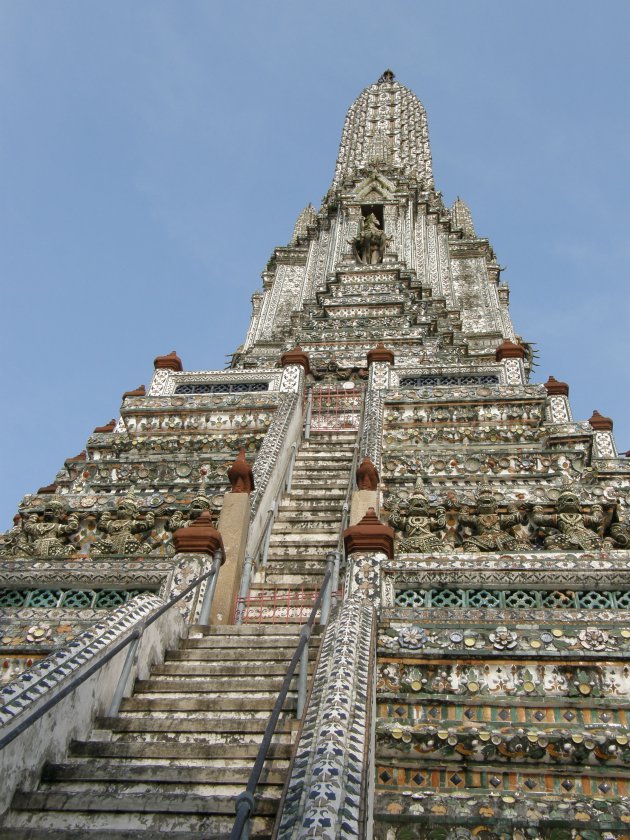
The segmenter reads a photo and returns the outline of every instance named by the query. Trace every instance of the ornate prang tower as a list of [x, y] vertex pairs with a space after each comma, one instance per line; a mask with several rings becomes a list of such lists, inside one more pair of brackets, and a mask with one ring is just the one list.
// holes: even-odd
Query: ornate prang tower
[[[531, 384], [532, 347], [515, 333], [508, 310], [509, 290], [488, 240], [477, 236], [468, 206], [459, 197], [449, 209], [434, 186], [426, 114], [416, 96], [387, 72], [356, 99], [346, 118], [333, 182], [318, 212], [310, 204], [299, 216], [289, 245], [275, 249], [262, 275], [247, 336], [226, 371], [185, 372], [175, 352], [157, 358], [151, 385], [124, 394], [120, 418], [95, 429], [81, 455], [68, 459], [53, 484], [24, 499], [3, 547], [0, 596], [4, 675], [0, 721], [12, 739], [0, 754], [11, 789], [0, 803], [0, 838], [101, 836], [228, 837], [233, 798], [244, 785], [283, 673], [329, 564], [335, 582], [329, 621], [312, 643], [309, 689], [299, 727], [294, 719], [305, 698], [292, 687], [257, 796], [251, 837], [467, 840], [627, 840], [630, 836], [630, 753], [627, 718], [630, 701], [630, 466], [616, 451], [611, 420], [595, 411], [589, 420], [573, 420], [566, 384], [551, 377], [545, 384]], [[221, 541], [227, 558], [219, 573], [210, 620], [204, 614], [204, 583], [162, 617], [151, 637], [143, 636], [117, 702], [115, 691], [124, 651], [53, 707], [49, 700], [221, 558]]]

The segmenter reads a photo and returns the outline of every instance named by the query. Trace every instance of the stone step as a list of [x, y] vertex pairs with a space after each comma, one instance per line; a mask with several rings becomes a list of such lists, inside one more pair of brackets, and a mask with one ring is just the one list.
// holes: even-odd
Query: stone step
[[339, 527], [338, 517], [332, 518], [328, 521], [323, 522], [317, 519], [308, 520], [303, 518], [292, 521], [285, 521], [277, 519], [273, 526], [272, 537], [279, 535], [293, 535], [297, 532], [302, 535], [317, 536], [323, 539], [329, 539], [331, 535], [337, 535]]
[[[232, 714], [240, 712], [246, 712], [255, 715], [267, 714], [273, 709], [278, 693], [261, 695], [249, 695], [238, 698], [231, 697], [191, 696], [187, 697], [153, 696], [147, 694], [123, 699], [121, 706], [121, 712], [165, 712], [172, 713], [209, 712], [216, 713], [222, 711], [228, 711]], [[297, 706], [297, 696], [295, 692], [290, 692], [286, 699], [283, 707], [284, 711], [294, 711]]]
[[336, 443], [340, 444], [346, 448], [351, 449], [357, 438], [357, 430], [340, 429], [334, 430], [311, 431], [311, 436], [302, 442], [300, 450], [315, 448], [319, 448], [328, 449], [330, 443]]
[[[67, 828], [59, 829], [47, 827], [43, 828], [11, 828], [5, 833], [0, 825], [0, 840], [163, 840], [166, 827], [155, 830], [149, 830], [144, 827], [136, 829], [96, 829], [86, 827], [78, 829]], [[169, 840], [199, 840], [201, 829], [195, 831], [179, 830], [172, 828], [168, 828]], [[218, 833], [206, 829], [203, 833], [204, 840], [225, 840], [231, 830], [227, 826]], [[271, 835], [268, 828], [254, 829], [250, 836], [260, 840], [271, 840]], [[270, 822], [268, 818], [259, 818], [260, 825], [266, 825]], [[20, 815], [24, 819], [25, 813]]]
[[284, 637], [262, 636], [257, 638], [253, 641], [246, 635], [231, 637], [227, 636], [220, 639], [213, 635], [201, 635], [183, 640], [181, 649], [189, 649], [199, 647], [210, 647], [217, 651], [223, 651], [225, 656], [230, 656], [225, 653], [226, 649], [242, 649], [254, 651], [264, 649], [278, 650], [279, 658], [288, 655], [290, 659], [299, 639], [298, 634], [294, 628], [292, 633]]
[[325, 570], [326, 557], [330, 552], [336, 550], [337, 544], [337, 539], [334, 543], [322, 546], [314, 545], [309, 545], [299, 546], [291, 545], [284, 547], [280, 545], [271, 546], [268, 553], [268, 563], [285, 561], [321, 563]]
[[332, 515], [340, 516], [342, 504], [345, 499], [345, 492], [340, 495], [336, 495], [333, 499], [316, 497], [310, 498], [303, 497], [303, 490], [300, 495], [305, 499], [300, 502], [296, 501], [293, 496], [282, 502], [279, 508], [279, 513], [301, 512], [300, 513], [320, 511], [328, 513]]
[[[274, 636], [295, 636], [297, 644], [298, 635], [293, 629], [289, 629], [282, 626], [259, 628], [250, 628], [239, 625], [201, 625], [195, 624], [189, 626], [189, 636], [198, 633], [206, 637], [211, 636], [250, 636], [257, 641], [259, 636], [263, 636], [266, 638]], [[221, 643], [218, 639], [217, 643]]]
[[341, 500], [345, 499], [346, 493], [346, 488], [340, 488], [323, 486], [320, 488], [311, 489], [303, 488], [292, 488], [290, 495], [292, 499], [316, 499], [325, 492], [327, 497], [326, 500], [329, 504], [334, 500]]
[[134, 694], [163, 692], [183, 694], [195, 693], [200, 694], [215, 694], [221, 696], [232, 694], [237, 691], [258, 693], [279, 691], [283, 679], [279, 676], [252, 675], [231, 677], [229, 681], [199, 679], [193, 675], [189, 676], [181, 673], [173, 676], [158, 676], [143, 680], [137, 680], [134, 686]]
[[329, 461], [351, 461], [354, 455], [354, 441], [332, 441], [327, 445], [314, 445], [309, 442], [305, 442], [298, 451], [296, 461], [307, 460], [318, 458]]
[[152, 676], [169, 676], [224, 677], [231, 677], [227, 682], [232, 682], [232, 678], [245, 677], [244, 671], [254, 674], [263, 672], [266, 677], [278, 675], [284, 676], [289, 662], [283, 659], [263, 663], [252, 661], [245, 663], [223, 662], [203, 663], [187, 661], [167, 662], [160, 666], [154, 666], [151, 670]]
[[[263, 727], [259, 724], [259, 731], [246, 733], [233, 731], [229, 732], [192, 731], [181, 728], [177, 731], [176, 739], [178, 744], [218, 746], [230, 746], [237, 742], [242, 745], [260, 745], [264, 735]], [[172, 743], [175, 735], [167, 730], [157, 731], [149, 731], [138, 728], [137, 731], [114, 732], [110, 731], [93, 730], [88, 739], [100, 742], [106, 740], [111, 743], [140, 744], [153, 744]], [[293, 733], [291, 731], [274, 735], [274, 743], [292, 745]], [[180, 719], [179, 724], [185, 723]], [[229, 754], [225, 757], [229, 759]]]
[[[45, 765], [42, 775], [43, 783], [66, 782], [111, 781], [121, 783], [148, 783], [152, 782], [166, 784], [241, 784], [244, 788], [251, 772], [251, 765], [231, 766], [228, 773], [225, 768], [219, 767], [165, 765], [157, 763], [147, 764], [133, 764], [95, 759], [88, 762], [77, 762]], [[273, 768], [264, 767], [259, 783], [263, 785], [282, 785], [286, 779], [283, 771]]]
[[336, 478], [329, 476], [320, 476], [308, 475], [303, 478], [295, 478], [291, 484], [291, 496], [297, 490], [302, 490], [310, 488], [313, 490], [318, 490], [323, 493], [332, 490], [342, 490], [345, 492], [348, 488], [348, 484], [347, 480]]
[[[71, 742], [70, 757], [85, 757], [132, 759], [152, 759], [156, 758], [175, 759], [196, 759], [230, 761], [249, 759], [253, 762], [258, 752], [258, 744], [228, 744], [180, 743], [164, 737], [163, 739], [150, 742], [142, 742], [130, 740], [109, 741], [103, 740], [77, 741]], [[291, 745], [272, 742], [269, 748], [268, 756], [270, 760], [277, 759], [289, 760], [291, 753]]]
[[[222, 663], [225, 658], [224, 654], [212, 649], [198, 648], [189, 649], [169, 652], [164, 661], [180, 661], [201, 662]], [[275, 650], [251, 650], [248, 655], [242, 652], [238, 652], [238, 662], [249, 662], [271, 664], [277, 662], [283, 662], [285, 669], [293, 655], [294, 647], [289, 652], [287, 648], [286, 656], [279, 657]], [[317, 646], [312, 638], [309, 647], [309, 658], [315, 658], [317, 654]], [[249, 627], [259, 625], [244, 625]], [[293, 631], [295, 628], [289, 625]], [[274, 626], [272, 625], [260, 625], [264, 626]]]
[[284, 523], [291, 524], [312, 522], [320, 524], [324, 527], [336, 525], [338, 528], [341, 518], [341, 512], [331, 512], [319, 511], [315, 514], [308, 514], [308, 518], [305, 518], [305, 510], [286, 510], [281, 506], [274, 524], [274, 528], [280, 523]]
[[311, 462], [296, 463], [292, 476], [292, 482], [299, 479], [304, 480], [310, 478], [314, 480], [321, 481], [327, 476], [339, 481], [343, 480], [346, 485], [350, 475], [351, 462], [322, 462], [314, 460]]
[[[266, 726], [266, 719], [256, 719], [248, 720], [223, 717], [219, 718], [205, 717], [201, 719], [194, 718], [186, 719], [163, 717], [140, 717], [123, 714], [115, 718], [107, 717], [98, 718], [95, 723], [96, 728], [116, 732], [164, 732], [168, 733], [183, 732], [205, 732], [225, 734], [234, 733], [263, 733]], [[276, 725], [275, 734], [280, 735], [295, 732], [300, 722], [291, 718], [281, 718]]]
[[281, 588], [294, 590], [303, 586], [304, 588], [319, 591], [323, 580], [323, 574], [311, 573], [290, 573], [276, 570], [272, 570], [267, 572], [263, 581], [255, 580], [252, 585], [252, 591], [259, 587], [274, 585]]
[[[103, 793], [90, 794], [83, 792], [71, 795], [60, 792], [16, 793], [11, 811], [3, 825], [3, 833], [7, 828], [39, 828], [76, 831], [109, 829], [114, 837], [121, 838], [120, 830], [150, 830], [164, 833], [191, 829], [206, 840], [209, 836], [228, 837], [234, 820], [234, 796], [182, 796], [161, 791], [156, 795], [149, 795], [145, 792], [120, 796]], [[251, 836], [269, 836], [277, 806], [277, 798], [261, 795], [256, 797], [257, 812]], [[6, 833], [6, 837], [16, 837], [15, 833]], [[90, 834], [79, 833], [74, 835], [84, 837]]]
[[297, 545], [321, 545], [326, 547], [330, 545], [336, 545], [337, 541], [335, 531], [330, 531], [323, 534], [307, 531], [284, 533], [280, 534], [276, 533], [273, 529], [269, 543], [270, 546], [282, 545], [286, 546]]

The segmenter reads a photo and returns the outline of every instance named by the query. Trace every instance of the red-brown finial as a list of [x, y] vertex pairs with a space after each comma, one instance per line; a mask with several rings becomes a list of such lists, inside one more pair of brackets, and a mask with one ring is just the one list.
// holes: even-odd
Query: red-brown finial
[[548, 380], [543, 384], [549, 396], [558, 395], [568, 396], [569, 392], [569, 385], [566, 383], [555, 379], [553, 376], [549, 376]]
[[222, 553], [222, 565], [225, 561], [225, 552], [221, 535], [213, 525], [211, 516], [208, 511], [204, 511], [190, 526], [176, 530], [173, 534], [175, 549], [177, 553], [200, 553], [213, 555], [218, 548]]
[[369, 490], [373, 491], [377, 489], [379, 480], [379, 475], [372, 461], [366, 455], [363, 459], [356, 472], [357, 489], [362, 490]]
[[285, 352], [281, 355], [280, 364], [283, 367], [291, 365], [298, 365], [302, 366], [306, 375], [310, 374], [310, 363], [308, 354], [302, 350], [303, 349], [297, 344], [292, 350]]
[[610, 418], [602, 415], [596, 410], [594, 410], [592, 415], [588, 421], [592, 428], [597, 431], [612, 431], [613, 427], [613, 420]]
[[253, 473], [251, 466], [246, 460], [244, 448], [241, 448], [239, 454], [228, 471], [227, 475], [231, 485], [231, 493], [250, 493], [255, 489]]
[[116, 419], [111, 419], [108, 423], [102, 426], [98, 426], [94, 428], [94, 433], [110, 433], [114, 431], [116, 424]]
[[524, 348], [520, 345], [514, 343], [506, 338], [497, 348], [495, 354], [496, 361], [502, 361], [503, 359], [514, 358], [524, 358], [526, 354]]
[[167, 369], [180, 372], [184, 369], [183, 368], [181, 359], [174, 350], [169, 354], [159, 356], [154, 359], [154, 369]]
[[390, 560], [394, 555], [394, 531], [392, 527], [382, 524], [376, 515], [374, 508], [369, 508], [362, 520], [355, 525], [348, 528], [343, 534], [346, 555], [359, 552], [366, 553], [385, 553]]
[[382, 342], [379, 342], [376, 347], [368, 351], [367, 356], [367, 360], [368, 366], [374, 362], [386, 362], [393, 366], [395, 359], [394, 352], [386, 348]]
[[144, 385], [139, 385], [136, 389], [124, 392], [122, 396], [123, 400], [127, 397], [137, 397], [135, 396], [141, 397], [146, 395], [146, 390]]

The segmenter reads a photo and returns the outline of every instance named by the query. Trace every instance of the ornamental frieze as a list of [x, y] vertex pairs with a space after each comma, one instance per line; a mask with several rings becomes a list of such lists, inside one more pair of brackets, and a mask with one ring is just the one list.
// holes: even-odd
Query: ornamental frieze
[[[409, 403], [427, 401], [438, 401], [451, 402], [455, 400], [490, 400], [494, 402], [505, 402], [515, 400], [545, 400], [547, 395], [543, 385], [489, 385], [484, 387], [464, 386], [438, 386], [413, 389], [393, 389], [387, 393], [387, 403]], [[413, 375], [414, 371], [403, 371], [401, 375]], [[425, 372], [421, 370], [415, 372], [419, 374]]]
[[216, 511], [220, 504], [218, 498], [199, 493], [184, 509], [161, 496], [150, 498], [135, 496], [110, 497], [106, 506], [96, 507], [96, 497], [91, 497], [95, 508], [78, 511], [70, 509], [64, 497], [34, 498], [32, 507], [22, 507], [13, 527], [1, 537], [0, 556], [48, 558], [111, 555], [170, 555], [175, 553], [171, 534], [181, 526], [182, 521], [191, 522], [204, 510]]
[[[478, 695], [473, 703], [465, 702], [465, 709], [460, 697], [445, 698], [435, 697], [428, 703], [427, 698], [417, 697], [418, 687], [416, 681], [412, 687], [412, 675], [414, 666], [410, 666], [409, 674], [404, 673], [404, 665], [396, 670], [393, 662], [387, 662], [379, 676], [379, 687], [384, 689], [377, 703], [376, 716], [383, 720], [435, 724], [441, 729], [453, 726], [473, 724], [504, 726], [551, 726], [579, 731], [582, 727], [627, 729], [630, 723], [630, 705], [618, 697], [612, 709], [601, 704], [585, 702], [579, 705], [569, 702], [559, 702], [549, 705], [543, 700], [539, 702], [506, 704], [505, 699], [476, 691], [471, 692]], [[526, 666], [517, 665], [513, 671], [518, 674], [515, 685], [526, 686], [525, 695], [534, 698], [532, 686], [536, 678]], [[583, 689], [578, 692], [592, 694], [597, 681], [597, 669], [588, 665], [584, 675], [585, 681], [573, 680]], [[574, 670], [566, 673], [570, 679], [578, 673]]]
[[504, 455], [501, 451], [486, 455], [481, 453], [447, 456], [441, 453], [432, 455], [427, 451], [397, 456], [396, 450], [390, 450], [383, 453], [383, 479], [404, 477], [419, 474], [430, 476], [459, 476], [479, 474], [510, 477], [525, 474], [536, 476], [554, 476], [565, 472], [576, 476], [583, 470], [584, 456], [574, 455], [569, 459], [564, 453], [554, 454], [538, 453], [530, 451], [520, 454], [511, 452]]
[[487, 424], [498, 425], [509, 424], [515, 421], [522, 424], [539, 425], [543, 417], [543, 403], [526, 400], [482, 402], [478, 399], [468, 400], [468, 404], [449, 404], [444, 402], [409, 405], [394, 405], [390, 391], [386, 395], [385, 420], [387, 434], [389, 426], [396, 426], [404, 424]]
[[[590, 663], [573, 663], [558, 658], [554, 660], [519, 660], [497, 657], [484, 662], [449, 661], [435, 662], [419, 657], [412, 661], [406, 653], [404, 661], [384, 652], [379, 658], [377, 673], [378, 701], [387, 717], [421, 719], [434, 702], [452, 696], [467, 702], [481, 698], [492, 698], [506, 709], [503, 720], [508, 723], [514, 714], [513, 707], [506, 702], [506, 698], [529, 698], [545, 705], [542, 709], [534, 708], [530, 716], [537, 723], [545, 722], [547, 715], [545, 700], [553, 698], [614, 698], [615, 709], [619, 704], [627, 710], [627, 704], [630, 699], [630, 670], [623, 663], [604, 660]], [[554, 722], [565, 725], [578, 720], [578, 708], [570, 708]], [[614, 723], [614, 712], [603, 706], [601, 713], [609, 718], [602, 723]], [[397, 713], [397, 704], [404, 704]], [[524, 723], [524, 716], [519, 714], [520, 721]], [[472, 720], [478, 712], [472, 711]], [[580, 713], [585, 714], [583, 704]]]
[[[418, 477], [414, 490], [404, 495], [390, 494], [385, 501], [390, 525], [397, 531], [396, 550], [403, 553], [464, 552], [519, 552], [537, 548], [544, 550], [592, 551], [604, 548], [630, 548], [630, 523], [618, 513], [616, 503], [604, 505], [597, 500], [582, 505], [580, 497], [585, 488], [567, 482], [542, 504], [538, 501], [507, 505], [502, 503], [494, 488], [484, 481], [477, 486], [473, 499], [461, 500], [452, 489], [442, 498], [427, 495], [422, 479]], [[384, 468], [389, 469], [390, 462], [385, 459]]]
[[[603, 655], [627, 656], [630, 651], [630, 631], [627, 627], [599, 626], [593, 623], [600, 617], [592, 613], [574, 617], [573, 612], [569, 610], [566, 623], [559, 625], [557, 617], [549, 617], [549, 623], [542, 627], [532, 623], [521, 614], [518, 630], [509, 629], [514, 625], [486, 626], [468, 623], [477, 620], [488, 622], [490, 617], [484, 613], [483, 618], [466, 614], [466, 623], [455, 626], [450, 621], [443, 626], [436, 621], [422, 626], [416, 623], [396, 623], [392, 621], [388, 628], [381, 628], [378, 638], [379, 656], [402, 655], [411, 656], [413, 652], [428, 655], [472, 655], [509, 652], [511, 656], [520, 658], [542, 653], [550, 654], [562, 652], [567, 655], [572, 654], [586, 659]], [[617, 613], [617, 622], [621, 622], [621, 615]]]
[[587, 737], [567, 729], [544, 729], [511, 727], [506, 729], [469, 726], [465, 728], [445, 730], [429, 724], [406, 724], [396, 721], [381, 721], [376, 724], [376, 739], [379, 759], [412, 757], [417, 760], [419, 756], [430, 761], [457, 760], [485, 762], [494, 761], [501, 763], [516, 761], [523, 763], [535, 762], [538, 766], [594, 763], [614, 767], [630, 766], [629, 735], [603, 728], [589, 730]]
[[[283, 396], [279, 391], [267, 391], [262, 393], [251, 392], [235, 393], [219, 393], [215, 394], [129, 397], [125, 398], [123, 405], [123, 410], [152, 411], [166, 410], [175, 407], [184, 407], [188, 409], [224, 410], [228, 408], [251, 410], [252, 409], [274, 409]], [[197, 382], [196, 374], [193, 381]]]
[[[606, 775], [594, 781], [571, 772], [540, 774], [529, 768], [525, 772], [487, 770], [481, 767], [444, 769], [435, 774], [419, 772], [416, 765], [399, 771], [389, 763], [378, 763], [374, 835], [375, 840], [406, 840], [411, 836], [417, 840], [558, 840], [628, 840], [630, 819], [630, 786], [626, 778]], [[476, 791], [474, 795], [465, 795], [470, 788]], [[534, 793], [545, 794], [532, 799]], [[463, 795], [452, 795], [460, 789]]]
[[102, 442], [93, 435], [88, 442], [88, 456], [90, 460], [96, 461], [119, 457], [124, 454], [129, 453], [131, 457], [168, 453], [177, 454], [184, 452], [188, 454], [207, 453], [233, 453], [243, 447], [250, 454], [258, 450], [265, 436], [264, 432], [239, 431], [227, 433], [221, 431], [213, 434], [192, 434], [148, 436], [136, 435], [132, 436], [122, 435], [109, 436], [107, 441]]
[[201, 431], [219, 429], [266, 429], [271, 425], [274, 415], [268, 412], [254, 413], [244, 415], [221, 412], [212, 413], [199, 411], [194, 413], [178, 413], [164, 412], [154, 415], [137, 415], [128, 413], [124, 413], [124, 424], [126, 431], [132, 434], [152, 432], [169, 432], [177, 430], [189, 431], [196, 430]]
[[384, 432], [383, 442], [385, 450], [395, 452], [398, 447], [407, 449], [421, 444], [441, 444], [446, 445], [459, 444], [494, 443], [513, 444], [539, 442], [547, 437], [544, 428], [523, 424], [516, 421], [508, 425], [490, 424], [469, 426], [464, 424], [449, 426], [415, 426], [395, 429], [389, 428]]

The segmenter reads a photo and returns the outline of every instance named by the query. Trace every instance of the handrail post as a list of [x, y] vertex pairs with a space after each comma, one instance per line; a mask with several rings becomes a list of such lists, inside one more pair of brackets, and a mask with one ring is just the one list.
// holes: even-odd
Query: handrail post
[[276, 506], [276, 501], [275, 498], [272, 502], [268, 513], [270, 514], [266, 526], [265, 534], [261, 559], [261, 566], [266, 566], [267, 564], [268, 553], [272, 527], [275, 516]]
[[309, 641], [308, 638], [301, 652], [298, 676], [298, 684], [297, 707], [296, 716], [298, 720], [302, 719], [306, 703], [307, 685], [308, 677]]
[[116, 688], [107, 713], [107, 717], [117, 717], [125, 690], [132, 668], [136, 661], [139, 646], [144, 630], [144, 626], [138, 631], [138, 635], [134, 638], [129, 647], [127, 653], [118, 681]]
[[334, 572], [334, 563], [335, 553], [330, 553], [327, 557], [326, 572], [330, 569], [331, 573], [328, 577], [325, 589], [323, 594], [320, 612], [319, 624], [325, 626], [327, 623], [330, 611], [331, 599], [331, 587], [333, 582]]
[[297, 442], [294, 442], [291, 446], [292, 452], [288, 468], [286, 481], [285, 484], [285, 492], [289, 494], [291, 490], [294, 467], [297, 455]]
[[304, 437], [305, 441], [310, 439], [311, 424], [312, 410], [313, 394], [312, 387], [308, 389], [307, 401], [306, 416], [305, 420]]
[[207, 580], [203, 600], [198, 619], [198, 623], [202, 625], [208, 624], [213, 600], [216, 589], [218, 579], [218, 575], [221, 564], [222, 556], [222, 549], [217, 549], [214, 554], [212, 569], [213, 572], [212, 577]]
[[240, 588], [238, 596], [235, 620], [235, 625], [242, 625], [245, 613], [245, 603], [249, 590], [253, 564], [253, 559], [251, 555], [247, 554], [244, 559], [243, 572], [242, 574]]
[[331, 578], [331, 585], [330, 583], [331, 591], [331, 608], [334, 612], [337, 606], [339, 585], [340, 561], [340, 552], [336, 551], [334, 555], [333, 572]]

